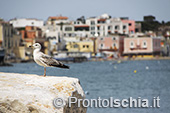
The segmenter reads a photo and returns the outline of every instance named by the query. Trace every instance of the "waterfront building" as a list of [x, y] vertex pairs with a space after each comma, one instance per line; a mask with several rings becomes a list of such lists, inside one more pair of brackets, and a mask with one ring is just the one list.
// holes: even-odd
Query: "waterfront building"
[[67, 43], [66, 47], [69, 53], [70, 52], [89, 52], [93, 53], [94, 52], [93, 43], [94, 45], [93, 41], [81, 41], [77, 42], [71, 42]]
[[98, 53], [102, 53], [109, 57], [112, 57], [117, 58], [121, 56], [122, 56], [123, 51], [124, 47], [123, 48], [124, 44], [124, 40], [125, 36], [117, 35], [108, 35], [110, 36], [101, 37], [97, 39]]
[[18, 53], [18, 51], [20, 47], [21, 39], [21, 35], [19, 35], [19, 32], [15, 29], [14, 29], [12, 25], [8, 22], [1, 21], [0, 24], [0, 48], [1, 48], [5, 49], [5, 53], [6, 59], [12, 59], [21, 58], [23, 57], [19, 51]]
[[161, 39], [159, 38], [143, 37], [137, 37], [133, 38], [125, 38], [124, 41], [124, 53], [123, 51], [124, 56], [135, 57], [152, 57], [156, 55], [160, 55], [161, 49]]

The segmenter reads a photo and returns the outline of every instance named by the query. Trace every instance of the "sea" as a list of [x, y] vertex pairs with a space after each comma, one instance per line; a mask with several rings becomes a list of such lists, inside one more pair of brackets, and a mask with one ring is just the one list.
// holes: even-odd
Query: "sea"
[[[101, 99], [106, 101], [103, 101], [104, 106], [90, 106], [87, 109], [87, 113], [170, 113], [170, 60], [141, 60], [139, 61], [100, 61], [76, 63], [69, 63], [70, 68], [69, 70], [56, 68], [47, 68], [47, 76], [64, 76], [78, 78], [83, 89], [86, 95], [86, 99], [90, 100], [93, 99]], [[0, 72], [21, 73], [30, 74], [34, 74], [43, 75], [44, 68], [40, 66], [35, 63], [13, 63], [13, 67], [8, 67], [4, 66], [0, 67]], [[110, 102], [109, 98], [120, 100], [120, 104], [123, 99], [130, 100], [130, 98], [136, 99], [141, 102], [146, 102], [145, 99], [149, 100], [149, 107], [143, 106], [129, 106], [124, 107], [123, 105], [117, 106], [111, 106], [106, 99]], [[159, 104], [155, 107], [150, 107], [152, 102], [156, 100], [159, 96]], [[125, 105], [130, 105], [126, 100]], [[112, 102], [113, 105], [116, 104]]]

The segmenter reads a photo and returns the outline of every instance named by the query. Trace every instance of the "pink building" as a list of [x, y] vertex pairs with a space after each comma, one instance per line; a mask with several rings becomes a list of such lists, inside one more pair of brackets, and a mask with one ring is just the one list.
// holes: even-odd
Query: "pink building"
[[123, 45], [124, 41], [124, 36], [114, 35], [113, 36], [103, 37], [98, 38], [97, 40], [98, 48], [98, 52], [100, 52], [104, 53], [108, 56], [118, 56], [122, 55], [124, 47], [123, 48], [124, 44]]
[[157, 38], [143, 37], [139, 37], [137, 38], [125, 38], [124, 41], [124, 55], [151, 55], [160, 54], [161, 48], [161, 44], [160, 46], [161, 40]]
[[135, 33], [135, 21], [133, 20], [125, 20], [127, 19], [124, 20], [123, 18], [122, 22], [124, 23], [128, 23], [129, 34], [130, 33], [131, 34]]

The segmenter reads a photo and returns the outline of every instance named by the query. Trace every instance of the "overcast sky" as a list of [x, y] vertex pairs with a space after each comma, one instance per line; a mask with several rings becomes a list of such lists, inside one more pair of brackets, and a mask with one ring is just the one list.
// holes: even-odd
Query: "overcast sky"
[[74, 20], [78, 18], [83, 15], [87, 18], [93, 16], [99, 16], [104, 13], [107, 13], [113, 17], [129, 17], [129, 19], [137, 20], [143, 20], [143, 16], [147, 15], [151, 15], [155, 16], [157, 20], [161, 22], [163, 19], [166, 23], [166, 21], [170, 21], [170, 0], [0, 0], [0, 18], [7, 20], [14, 18], [35, 18], [45, 20], [50, 16], [55, 16], [60, 15], [69, 17], [70, 20]]

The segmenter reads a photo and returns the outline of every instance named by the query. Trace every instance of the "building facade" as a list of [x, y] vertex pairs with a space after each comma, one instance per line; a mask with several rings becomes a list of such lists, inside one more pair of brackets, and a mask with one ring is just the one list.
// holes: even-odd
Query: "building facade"
[[129, 34], [134, 34], [135, 32], [135, 21], [133, 20], [123, 19], [122, 21], [123, 23], [127, 23], [128, 25]]
[[129, 32], [129, 30], [128, 23], [122, 22], [120, 18], [110, 18], [112, 17], [106, 14], [104, 14], [98, 17], [94, 17], [88, 18], [86, 20], [86, 24], [88, 24], [90, 28], [90, 34], [91, 38], [93, 35], [94, 37], [96, 33], [99, 36], [107, 36], [113, 34], [128, 34]]
[[93, 43], [94, 45], [93, 41], [81, 41], [77, 42], [73, 42], [67, 43], [66, 49], [67, 47], [68, 52], [92, 52], [90, 53], [94, 52], [94, 50], [93, 46], [94, 48]]
[[43, 20], [34, 19], [22, 18], [18, 18], [20, 19], [14, 18], [16, 19], [11, 19], [10, 22], [10, 24], [12, 24], [14, 28], [25, 28], [27, 26], [31, 26], [42, 27], [44, 24]]
[[153, 55], [160, 55], [161, 47], [161, 40], [159, 38], [143, 37], [138, 37], [136, 38], [125, 38], [124, 41], [124, 55], [126, 55], [130, 57], [135, 56], [146, 57], [144, 56], [149, 57], [153, 57]]
[[15, 52], [17, 51], [15, 50], [18, 50], [20, 46], [21, 40], [21, 35], [19, 35], [19, 32], [15, 29], [13, 27], [10, 23], [2, 21], [0, 23], [0, 48], [6, 49], [5, 50], [6, 59], [17, 58], [21, 58], [20, 54]]
[[112, 56], [116, 58], [120, 57], [120, 55], [121, 57], [124, 49], [124, 37], [126, 36], [115, 35], [111, 35], [106, 37], [101, 37], [97, 39], [98, 50], [99, 54], [100, 52], [103, 53], [104, 53], [108, 56]]

